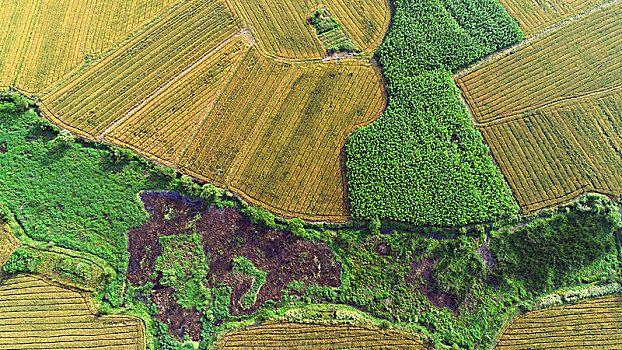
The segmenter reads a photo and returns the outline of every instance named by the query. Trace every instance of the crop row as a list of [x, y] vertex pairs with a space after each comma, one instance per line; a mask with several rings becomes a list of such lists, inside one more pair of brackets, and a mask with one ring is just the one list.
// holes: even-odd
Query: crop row
[[0, 281], [0, 348], [8, 350], [69, 348], [74, 349], [82, 349], [102, 347], [113, 350], [144, 349], [144, 330], [139, 320], [122, 316], [94, 317], [87, 301], [80, 293], [51, 284], [37, 278], [25, 275], [14, 275]]
[[614, 117], [622, 108], [622, 90], [617, 89], [610, 92], [567, 101], [481, 127], [481, 131], [515, 195], [517, 200], [523, 211], [527, 212], [568, 200], [584, 192], [595, 191], [616, 195], [622, 190], [622, 156], [619, 152], [622, 145], [622, 139], [617, 131], [622, 127], [622, 121]]
[[14, 85], [20, 90], [32, 93], [38, 93], [78, 67], [85, 61], [86, 55], [93, 57], [103, 52], [158, 14], [165, 11], [174, 0], [134, 0], [103, 3], [95, 0], [80, 1], [76, 0], [48, 1], [42, 0], [12, 1], [3, 2], [3, 9], [0, 19], [3, 23], [0, 27], [0, 42], [3, 48], [0, 58], [0, 86], [8, 87]]
[[619, 23], [619, 19], [622, 14], [622, 4], [619, 2], [564, 27], [508, 56], [488, 65], [457, 80], [476, 118], [480, 123], [519, 113], [567, 98], [583, 95], [620, 85], [620, 77], [622, 73], [622, 58], [619, 54], [619, 45], [622, 40], [622, 27]]
[[[597, 347], [603, 349], [617, 349], [622, 341], [622, 295], [615, 295], [609, 297], [582, 302], [575, 305], [547, 309], [529, 313], [516, 319], [504, 333], [498, 343], [496, 348], [503, 349], [548, 349], [578, 347], [584, 348], [589, 347]], [[594, 302], [605, 302], [610, 306], [607, 310], [600, 307], [593, 307]], [[552, 318], [556, 319], [556, 323], [542, 322], [550, 320]]]
[[222, 1], [187, 1], [168, 16], [99, 63], [64, 86], [43, 97], [43, 103], [50, 112], [50, 117], [70, 126], [76, 133], [94, 138], [144, 100], [212, 50], [238, 30], [237, 22], [231, 15]]
[[536, 2], [528, 0], [500, 0], [511, 16], [516, 19], [527, 36], [534, 34], [558, 22], [568, 18], [573, 15], [587, 10], [605, 1], [602, 0], [551, 0], [544, 2]]
[[426, 349], [420, 341], [407, 335], [392, 331], [383, 331], [366, 326], [331, 325], [318, 325], [287, 323], [277, 324], [269, 323], [261, 326], [227, 334], [221, 342], [218, 349], [249, 349], [272, 348], [305, 349], [381, 349]]

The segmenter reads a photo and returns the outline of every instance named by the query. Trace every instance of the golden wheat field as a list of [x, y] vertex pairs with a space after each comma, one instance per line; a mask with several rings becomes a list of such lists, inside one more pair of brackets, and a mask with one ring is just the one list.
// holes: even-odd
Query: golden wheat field
[[0, 13], [0, 42], [3, 46], [0, 50], [0, 88], [5, 89], [13, 85], [20, 90], [32, 94], [39, 93], [83, 64], [87, 58], [93, 57], [105, 51], [170, 7], [176, 0], [130, 0], [106, 2], [91, 0], [4, 0]]
[[622, 295], [613, 296], [585, 301], [572, 305], [541, 310], [529, 313], [514, 320], [502, 336], [496, 346], [499, 350], [555, 349], [619, 349], [622, 342]]
[[114, 350], [145, 350], [143, 322], [134, 318], [122, 316], [95, 316], [87, 299], [80, 293], [29, 275], [11, 275], [0, 280], [0, 348], [4, 350], [67, 349], [85, 350], [99, 347]]
[[515, 52], [457, 79], [459, 85], [484, 137], [507, 180], [523, 212], [529, 212], [566, 201], [586, 192], [595, 191], [616, 196], [622, 191], [622, 158], [620, 132], [621, 89], [622, 57], [618, 53], [622, 35], [622, 27], [619, 20], [622, 16], [622, 6], [619, 2], [595, 12], [522, 48]]
[[616, 196], [622, 193], [622, 138], [619, 132], [622, 128], [622, 120], [618, 117], [622, 106], [622, 89], [613, 91], [567, 101], [520, 114], [516, 116], [480, 126], [482, 134], [490, 147], [518, 202], [524, 212], [528, 212], [569, 200], [583, 193], [595, 191]]
[[180, 169], [211, 182], [225, 184], [252, 202], [261, 203], [276, 212], [285, 215], [295, 214], [302, 217], [342, 220], [348, 216], [345, 206], [340, 152], [348, 135], [356, 126], [372, 122], [384, 108], [383, 90], [379, 76], [371, 66], [353, 61], [317, 64], [297, 64], [281, 63], [266, 59], [252, 49], [244, 59], [233, 78], [199, 127], [196, 135], [177, 163]]
[[307, 23], [307, 19], [315, 9], [324, 6], [337, 18], [354, 43], [365, 52], [372, 52], [380, 43], [389, 23], [390, 17], [390, 6], [386, 0], [356, 0], [352, 1], [338, 0], [328, 0], [324, 2], [300, 0], [289, 1], [265, 0], [250, 0], [246, 1], [233, 1], [234, 6], [248, 27], [255, 33], [259, 47], [269, 55], [293, 59], [318, 58], [324, 56], [325, 50], [315, 33], [313, 28]]
[[375, 349], [398, 350], [404, 349], [419, 350], [427, 349], [420, 340], [412, 336], [398, 332], [381, 330], [367, 326], [329, 325], [286, 323], [268, 323], [263, 325], [245, 330], [232, 332], [226, 335], [219, 343], [218, 349], [237, 349], [241, 350], [260, 349], [299, 349], [318, 350], [359, 349]]
[[522, 0], [500, 0], [501, 4], [505, 7], [509, 15], [516, 19], [527, 37], [549, 27], [578, 14], [588, 11], [597, 6], [607, 2], [607, 0], [554, 0], [544, 1]]
[[301, 61], [278, 60], [267, 56], [222, 0], [203, 1], [192, 0], [184, 2], [106, 57], [41, 97], [41, 110], [56, 123], [85, 138], [101, 140], [132, 149], [139, 153], [199, 178], [231, 189], [253, 203], [262, 205], [279, 214], [314, 219], [346, 220], [349, 215], [345, 199], [342, 150], [346, 139], [355, 128], [374, 121], [384, 109], [386, 99], [381, 76], [370, 62], [364, 59]]

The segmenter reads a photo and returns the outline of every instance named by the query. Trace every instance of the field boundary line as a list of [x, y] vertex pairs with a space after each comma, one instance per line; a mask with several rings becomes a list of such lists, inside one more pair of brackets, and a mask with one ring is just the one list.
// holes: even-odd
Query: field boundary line
[[456, 72], [452, 74], [452, 78], [455, 80], [459, 79], [485, 66], [501, 59], [546, 36], [557, 30], [562, 28], [599, 10], [616, 4], [622, 1], [622, 0], [613, 0], [602, 4], [601, 4], [586, 11], [576, 14], [569, 18], [551, 26], [516, 44], [509, 47], [485, 56], [480, 60], [462, 69], [457, 70]]
[[169, 86], [174, 83], [214, 54], [218, 50], [224, 46], [236, 37], [243, 34], [243, 29], [230, 36], [225, 40], [194, 63], [172, 78], [162, 86], [152, 93], [117, 120], [109, 126], [95, 138], [96, 141], [101, 142], [102, 138], [115, 127], [149, 102]]
[[[517, 119], [522, 119], [528, 117], [524, 115], [525, 113], [538, 111], [542, 109], [564, 103], [588, 98], [596, 96], [603, 95], [620, 90], [622, 91], [622, 83], [617, 85], [583, 94], [561, 98], [541, 105], [530, 108], [508, 115], [484, 122], [477, 122], [474, 117], [472, 118], [476, 126], [481, 127], [485, 127], [494, 126], [510, 122]], [[469, 105], [464, 101], [467, 105], [470, 115], [472, 113]]]

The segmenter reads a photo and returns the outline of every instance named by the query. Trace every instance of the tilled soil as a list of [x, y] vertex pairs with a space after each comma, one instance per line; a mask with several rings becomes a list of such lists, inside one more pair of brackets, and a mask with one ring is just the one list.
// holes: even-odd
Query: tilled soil
[[[152, 299], [158, 307], [158, 318], [169, 325], [172, 333], [181, 337], [184, 333], [197, 341], [200, 336], [199, 313], [195, 310], [186, 310], [174, 302], [174, 289], [159, 285], [160, 276], [155, 270], [155, 262], [161, 251], [157, 238], [164, 235], [189, 234], [201, 234], [204, 251], [208, 259], [210, 269], [205, 283], [209, 287], [215, 287], [224, 282], [232, 288], [230, 312], [233, 316], [250, 314], [258, 309], [267, 300], [281, 300], [288, 282], [301, 281], [308, 285], [317, 284], [321, 286], [339, 287], [341, 266], [336, 261], [333, 253], [323, 242], [319, 244], [304, 240], [288, 232], [267, 229], [254, 225], [235, 208], [220, 209], [208, 206], [202, 200], [192, 200], [173, 192], [154, 193], [145, 191], [140, 196], [151, 216], [144, 225], [128, 232], [129, 239], [128, 248], [130, 255], [127, 279], [134, 285], [142, 285], [151, 281], [155, 285]], [[232, 257], [243, 256], [250, 260], [258, 269], [267, 272], [266, 281], [259, 291], [256, 303], [248, 310], [243, 309], [239, 302], [244, 294], [250, 290], [252, 279], [232, 272]]]

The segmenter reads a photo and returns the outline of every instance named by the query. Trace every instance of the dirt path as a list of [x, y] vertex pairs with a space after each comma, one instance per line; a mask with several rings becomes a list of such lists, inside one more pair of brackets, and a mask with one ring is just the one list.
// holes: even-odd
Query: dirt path
[[587, 11], [575, 15], [540, 32], [535, 34], [519, 43], [507, 48], [488, 55], [475, 63], [463, 69], [456, 71], [453, 75], [454, 80], [461, 78], [476, 70], [477, 70], [488, 64], [496, 61], [547, 35], [558, 29], [566, 26], [589, 15], [598, 10], [618, 3], [622, 0], [613, 0], [597, 6]]
[[194, 63], [175, 76], [162, 86], [147, 97], [137, 105], [108, 127], [100, 134], [96, 138], [97, 142], [101, 142], [103, 137], [115, 127], [126, 119], [154, 98], [161, 92], [174, 83], [214, 54], [217, 51], [236, 37], [243, 35], [247, 35], [244, 29], [242, 29], [229, 37]]

